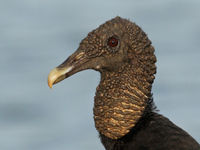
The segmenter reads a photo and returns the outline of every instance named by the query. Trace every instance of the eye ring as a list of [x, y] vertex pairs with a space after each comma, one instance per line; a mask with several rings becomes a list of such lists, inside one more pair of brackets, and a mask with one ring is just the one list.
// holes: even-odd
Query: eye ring
[[110, 47], [116, 47], [118, 45], [119, 41], [116, 37], [112, 36], [113, 37], [108, 38], [107, 45]]

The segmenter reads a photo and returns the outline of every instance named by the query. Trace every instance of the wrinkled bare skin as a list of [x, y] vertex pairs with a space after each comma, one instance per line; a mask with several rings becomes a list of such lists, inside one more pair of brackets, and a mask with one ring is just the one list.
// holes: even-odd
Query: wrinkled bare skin
[[[48, 79], [48, 83], [50, 87], [54, 84], [80, 71], [88, 69], [93, 69], [101, 73], [101, 81], [97, 88], [94, 104], [94, 119], [96, 128], [100, 133], [102, 142], [106, 149], [114, 150], [125, 149], [133, 149], [130, 147], [135, 147], [136, 150], [141, 148], [141, 144], [145, 147], [143, 142], [140, 143], [136, 142], [137, 140], [147, 136], [148, 137], [152, 137], [145, 141], [147, 146], [153, 143], [156, 145], [149, 148], [152, 149], [166, 149], [170, 149], [168, 144], [164, 142], [165, 140], [172, 141], [177, 138], [170, 138], [175, 132], [180, 132], [180, 135], [188, 138], [187, 142], [192, 141], [193, 145], [197, 144], [187, 133], [177, 127], [166, 118], [158, 114], [153, 112], [153, 108], [151, 103], [152, 97], [151, 91], [156, 71], [156, 58], [154, 54], [154, 49], [151, 42], [141, 28], [128, 20], [117, 17], [100, 26], [96, 29], [89, 33], [87, 37], [81, 41], [80, 45], [76, 52], [73, 54], [64, 62], [50, 73]], [[142, 135], [136, 138], [133, 132], [132, 134], [133, 129], [138, 128], [138, 122], [145, 122], [145, 128], [148, 131], [140, 132]], [[161, 131], [158, 131], [159, 127], [154, 126], [151, 120], [156, 120], [153, 122], [159, 122], [161, 119], [161, 124], [168, 125], [170, 132], [163, 130], [163, 126], [160, 127]], [[162, 139], [164, 144], [158, 145], [153, 136], [154, 132], [159, 134], [167, 139]], [[133, 139], [131, 146], [128, 143], [132, 140], [124, 141], [124, 140], [127, 135]], [[173, 146], [178, 144], [174, 143], [169, 146]], [[170, 134], [169, 137], [164, 135]], [[149, 119], [144, 120], [145, 117]]]

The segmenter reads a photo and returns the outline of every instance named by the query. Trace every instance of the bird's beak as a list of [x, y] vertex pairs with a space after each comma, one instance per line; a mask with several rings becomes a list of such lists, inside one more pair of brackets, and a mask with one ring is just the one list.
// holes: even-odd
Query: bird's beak
[[69, 57], [60, 65], [52, 70], [51, 71], [48, 76], [48, 85], [51, 89], [53, 85], [57, 83], [74, 74], [82, 70], [89, 69], [90, 63], [87, 63], [89, 59], [87, 57], [84, 51], [77, 51]]

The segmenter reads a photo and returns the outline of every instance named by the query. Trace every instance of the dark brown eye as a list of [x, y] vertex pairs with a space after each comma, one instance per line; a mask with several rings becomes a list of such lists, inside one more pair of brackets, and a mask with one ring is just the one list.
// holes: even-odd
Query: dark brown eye
[[111, 47], [116, 47], [118, 44], [118, 39], [114, 37], [110, 37], [108, 40], [107, 45]]

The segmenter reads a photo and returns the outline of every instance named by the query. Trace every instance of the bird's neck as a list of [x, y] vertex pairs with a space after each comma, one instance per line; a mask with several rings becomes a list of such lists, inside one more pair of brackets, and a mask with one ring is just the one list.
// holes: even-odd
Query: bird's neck
[[151, 96], [151, 84], [147, 81], [144, 73], [134, 69], [140, 69], [132, 65], [127, 64], [121, 67], [119, 71], [107, 71], [101, 73], [101, 80], [96, 92], [94, 108], [94, 115], [95, 125], [98, 131], [102, 134], [112, 139], [118, 139], [122, 137], [128, 133], [135, 125], [142, 116], [148, 101]]

